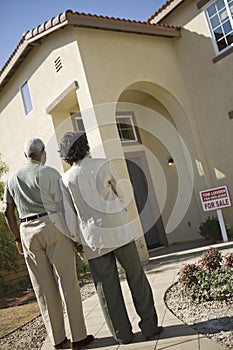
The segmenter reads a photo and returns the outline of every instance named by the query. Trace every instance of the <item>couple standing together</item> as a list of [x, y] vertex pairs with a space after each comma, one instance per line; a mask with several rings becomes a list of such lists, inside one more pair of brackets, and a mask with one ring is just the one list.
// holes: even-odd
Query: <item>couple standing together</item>
[[[92, 275], [106, 322], [113, 336], [118, 343], [125, 344], [130, 343], [133, 339], [132, 327], [127, 312], [121, 289], [117, 267], [117, 260], [124, 269], [136, 311], [140, 318], [139, 326], [145, 339], [149, 339], [162, 331], [162, 327], [158, 327], [158, 321], [151, 288], [142, 267], [134, 240], [137, 237], [135, 227], [129, 219], [124, 204], [123, 192], [121, 191], [116, 173], [111, 163], [105, 159], [91, 159], [86, 135], [68, 131], [63, 137], [60, 144], [60, 156], [72, 167], [62, 176], [54, 169], [45, 165], [46, 155], [44, 143], [38, 138], [29, 139], [25, 144], [24, 153], [28, 162], [13, 173], [7, 183], [4, 196], [6, 221], [15, 238], [18, 250], [24, 256], [31, 280], [47, 332], [55, 349], [63, 349], [69, 347], [77, 350], [87, 345], [94, 340], [93, 336], [87, 334], [76, 270], [74, 244], [80, 252], [83, 248], [87, 257]], [[64, 308], [67, 315], [70, 337], [70, 341], [66, 337], [66, 332], [64, 324]], [[16, 208], [21, 222], [19, 228], [15, 214]]]

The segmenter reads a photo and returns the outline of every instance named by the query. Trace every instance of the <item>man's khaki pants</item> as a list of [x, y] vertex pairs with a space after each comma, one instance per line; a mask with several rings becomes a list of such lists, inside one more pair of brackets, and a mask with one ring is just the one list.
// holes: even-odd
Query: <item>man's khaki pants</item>
[[47, 332], [53, 344], [56, 345], [63, 341], [66, 335], [64, 324], [64, 308], [67, 314], [68, 318], [69, 331], [71, 336], [71, 341], [78, 341], [86, 338], [86, 329], [84, 320], [79, 286], [77, 278], [74, 249], [72, 241], [60, 232], [54, 223], [53, 225], [48, 216], [20, 224], [21, 237], [25, 259], [31, 280], [37, 299]]

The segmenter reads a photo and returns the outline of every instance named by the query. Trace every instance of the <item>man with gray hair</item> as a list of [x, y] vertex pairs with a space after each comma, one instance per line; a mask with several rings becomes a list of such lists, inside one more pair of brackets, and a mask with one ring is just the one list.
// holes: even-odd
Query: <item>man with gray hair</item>
[[[46, 155], [44, 143], [39, 138], [32, 138], [25, 143], [24, 152], [27, 159], [27, 163], [15, 171], [10, 177], [5, 188], [4, 201], [6, 203], [5, 214], [8, 226], [14, 235], [19, 253], [23, 254], [46, 328], [55, 349], [64, 349], [68, 346], [76, 350], [88, 344], [95, 338], [91, 335], [87, 335], [83, 314], [80, 292], [76, 270], [73, 242], [64, 235], [65, 228], [62, 213], [62, 196], [60, 186], [60, 174], [54, 169], [45, 165]], [[63, 304], [67, 313], [71, 339], [70, 343], [66, 337], [64, 322]], [[19, 229], [15, 213], [16, 207], [21, 223]]]

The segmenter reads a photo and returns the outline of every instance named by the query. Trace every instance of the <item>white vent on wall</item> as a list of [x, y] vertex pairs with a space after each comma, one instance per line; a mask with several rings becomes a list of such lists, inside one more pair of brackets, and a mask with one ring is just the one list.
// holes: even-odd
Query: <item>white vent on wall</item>
[[62, 61], [60, 56], [58, 56], [54, 62], [55, 66], [56, 73], [57, 72], [58, 72], [63, 68]]

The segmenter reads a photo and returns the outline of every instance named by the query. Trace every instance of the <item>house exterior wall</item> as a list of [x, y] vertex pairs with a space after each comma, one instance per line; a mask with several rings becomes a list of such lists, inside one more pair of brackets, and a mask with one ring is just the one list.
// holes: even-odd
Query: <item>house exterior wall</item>
[[[176, 10], [162, 20], [163, 24], [182, 25], [182, 40], [176, 40], [174, 43], [174, 51], [177, 57], [179, 64], [180, 73], [183, 78], [189, 103], [188, 113], [195, 124], [194, 132], [201, 142], [196, 142], [196, 146], [200, 148], [200, 158], [196, 160], [201, 162], [204, 169], [203, 182], [201, 189], [216, 187], [226, 184], [232, 196], [233, 193], [233, 183], [232, 178], [233, 168], [231, 151], [233, 144], [232, 137], [233, 123], [228, 114], [233, 108], [232, 97], [233, 83], [232, 79], [233, 69], [232, 53], [226, 56], [214, 63], [216, 56], [212, 42], [211, 35], [203, 9], [197, 10], [197, 1], [189, 0], [180, 5]], [[233, 223], [232, 208], [223, 209], [223, 214], [226, 222], [233, 228]], [[216, 212], [210, 212], [207, 214], [216, 216]]]
[[[15, 75], [5, 91], [5, 99], [10, 103], [3, 103], [1, 123], [6, 127], [6, 119], [11, 120], [17, 131], [20, 126], [24, 131], [19, 133], [16, 153], [11, 153], [9, 144], [3, 136], [2, 142], [3, 157], [9, 165], [11, 171], [22, 163], [24, 156], [18, 157], [19, 149], [23, 149], [23, 144], [26, 138], [34, 136], [36, 130], [38, 136], [43, 138], [48, 146], [48, 163], [62, 170], [61, 162], [54, 154], [54, 148], [57, 142], [54, 127], [58, 130], [61, 122], [67, 121], [65, 128], [71, 129], [72, 125], [69, 116], [70, 112], [80, 110], [85, 113], [92, 105], [97, 106], [111, 102], [116, 103], [124, 90], [138, 82], [149, 82], [153, 88], [149, 88], [151, 93], [157, 96], [158, 100], [163, 100], [163, 105], [167, 105], [166, 97], [162, 94], [160, 90], [168, 91], [178, 101], [182, 101], [183, 110], [188, 109], [185, 87], [179, 73], [176, 57], [173, 50], [174, 40], [165, 38], [138, 35], [78, 28], [73, 31], [68, 27], [57, 33], [52, 34], [47, 38], [42, 39], [42, 45], [35, 49], [24, 63], [19, 72]], [[46, 108], [74, 80], [78, 80], [77, 98], [66, 99], [56, 106], [51, 113], [53, 118], [46, 113]], [[24, 115], [20, 94], [18, 90], [26, 79], [29, 83], [34, 108], [26, 118]], [[192, 228], [187, 236], [186, 230], [187, 222], [181, 231], [180, 226], [173, 232], [174, 238], [169, 241], [183, 240], [184, 236], [188, 239], [196, 238], [196, 223]], [[123, 150], [118, 140], [118, 146], [105, 148], [106, 157], [123, 157]], [[116, 128], [101, 128], [101, 137], [103, 141], [109, 139], [110, 131], [114, 138], [117, 134]], [[57, 74], [54, 69], [54, 61], [59, 55], [61, 59], [63, 67]], [[164, 225], [166, 225], [172, 209], [168, 203], [163, 214]], [[169, 190], [169, 203], [176, 202], [177, 191]], [[95, 115], [98, 124], [102, 124], [101, 109], [96, 108]], [[21, 109], [17, 119], [12, 117], [12, 111], [21, 103]], [[148, 138], [144, 137], [145, 148], [153, 147], [153, 142]], [[115, 114], [110, 112], [109, 121], [114, 122]], [[168, 118], [169, 114], [161, 112], [161, 116]], [[154, 182], [159, 189], [157, 178], [153, 177]], [[9, 131], [7, 127], [5, 137], [9, 137]], [[15, 95], [12, 100], [7, 93]], [[8, 153], [12, 154], [11, 160], [7, 157]], [[52, 156], [49, 151], [50, 147], [53, 151]], [[169, 113], [173, 114], [173, 107]], [[155, 90], [155, 85], [159, 87]], [[144, 86], [144, 91], [148, 88]], [[194, 213], [198, 209], [194, 208]]]
[[[163, 133], [159, 125], [161, 121], [163, 125], [168, 119], [172, 126], [174, 122], [167, 112], [163, 114], [157, 114], [157, 110], [161, 109], [160, 103], [155, 100], [150, 102], [150, 108], [138, 106], [127, 104], [120, 104], [119, 110], [125, 111], [127, 107], [131, 110], [133, 109], [137, 119], [137, 123], [140, 127], [139, 131], [140, 133], [142, 144], [133, 146], [124, 146], [125, 152], [144, 150], [146, 157], [155, 191], [160, 213], [169, 244], [179, 241], [201, 239], [198, 230], [202, 216], [199, 204], [199, 198], [194, 186], [198, 186], [199, 179], [194, 168], [193, 170], [193, 183], [190, 174], [185, 175], [186, 167], [183, 169], [179, 162], [179, 155], [182, 165], [185, 163], [182, 149], [180, 149], [180, 141], [176, 134], [173, 139], [166, 128], [164, 138]], [[171, 153], [176, 163], [175, 167], [170, 168], [167, 163], [167, 158]], [[193, 155], [192, 148], [189, 148], [190, 155]], [[174, 215], [175, 204], [178, 209]], [[175, 222], [174, 218], [179, 221]], [[138, 92], [135, 92], [136, 97]]]
[[[65, 131], [73, 129], [70, 113], [82, 109], [82, 111], [89, 110], [92, 106], [92, 102], [77, 44], [73, 35], [73, 26], [62, 31], [58, 37], [53, 34], [47, 38], [42, 40], [42, 45], [35, 49], [31, 55], [25, 61], [21, 68], [8, 85], [2, 94], [0, 101], [1, 117], [0, 128], [5, 131], [1, 134], [0, 147], [2, 154], [2, 158], [9, 166], [9, 173], [11, 173], [24, 162], [23, 150], [23, 146], [26, 139], [34, 136], [41, 137], [44, 141], [46, 146], [48, 158], [47, 164], [53, 166], [63, 173], [63, 165], [56, 151], [58, 148], [58, 141]], [[26, 117], [25, 115], [19, 89], [27, 80], [29, 85], [32, 98], [33, 109]], [[73, 81], [78, 81], [78, 92], [70, 94], [63, 99], [63, 101], [52, 110], [50, 116], [46, 112], [48, 106], [58, 98]], [[139, 241], [139, 253], [143, 261], [148, 260], [148, 253], [145, 247], [145, 243], [143, 237]], [[61, 59], [63, 67], [57, 74], [54, 68], [54, 61], [59, 55]], [[12, 152], [11, 139], [17, 140], [17, 146]], [[91, 142], [95, 143], [98, 136], [98, 130], [96, 130], [93, 140]], [[102, 150], [99, 150], [99, 155], [103, 156]], [[141, 227], [138, 223], [140, 231]]]
[[[0, 109], [1, 113], [0, 126], [1, 131], [0, 146], [3, 160], [8, 164], [11, 172], [20, 165], [24, 161], [23, 150], [23, 146], [26, 139], [35, 136], [42, 137], [49, 149], [58, 149], [56, 137], [54, 130], [59, 124], [59, 120], [63, 120], [67, 118], [72, 110], [72, 106], [70, 107], [69, 111], [61, 109], [57, 111], [57, 119], [53, 120], [50, 115], [46, 113], [46, 109], [49, 104], [57, 98], [57, 96], [69, 86], [71, 82], [78, 80], [82, 91], [84, 90], [85, 78], [82, 71], [82, 64], [78, 54], [77, 43], [74, 36], [72, 27], [68, 27], [61, 30], [58, 35], [54, 32], [47, 37], [41, 39], [41, 42], [25, 60], [17, 72], [0, 95]], [[20, 87], [26, 82], [24, 81], [28, 81], [30, 91], [32, 99], [33, 109], [26, 117], [20, 91]], [[48, 163], [53, 166], [61, 170], [61, 163], [57, 154], [52, 156], [48, 151]], [[54, 62], [60, 55], [63, 68], [58, 72], [56, 72]], [[67, 101], [77, 110], [77, 97]], [[17, 142], [17, 147], [13, 147], [10, 139]], [[86, 93], [85, 98], [89, 104], [88, 93]], [[70, 120], [70, 127], [72, 126]]]
[[[42, 44], [37, 47], [22, 64], [20, 68], [2, 92], [0, 98], [0, 109], [1, 113], [0, 124], [1, 134], [0, 143], [0, 147], [3, 159], [8, 164], [11, 173], [16, 168], [23, 163], [24, 159], [23, 150], [23, 146], [26, 139], [35, 136], [42, 137], [45, 143], [48, 143], [54, 133], [53, 123], [51, 117], [46, 114], [45, 109], [51, 98], [55, 98], [62, 87], [66, 85], [70, 78], [69, 76], [59, 79], [62, 76], [55, 73], [53, 61], [57, 58], [56, 49], [58, 43], [53, 41], [53, 34], [45, 40], [42, 38]], [[33, 109], [26, 117], [25, 114], [20, 91], [20, 88], [27, 80], [32, 98]], [[72, 51], [72, 46], [67, 46], [61, 31], [60, 45], [63, 37], [63, 50], [66, 52]]]
[[[112, 101], [126, 102], [120, 98], [123, 92], [132, 89], [134, 95], [140, 91], [147, 92], [157, 98], [157, 105], [154, 109], [163, 117], [175, 124], [178, 130], [188, 143], [190, 151], [196, 151], [192, 149], [194, 146], [190, 139], [188, 130], [191, 125], [189, 120], [190, 116], [185, 111], [189, 109], [187, 97], [184, 83], [180, 76], [180, 68], [174, 50], [175, 40], [150, 37], [144, 37], [136, 35], [104, 32], [100, 33], [93, 30], [86, 31], [78, 29], [77, 33], [80, 51], [84, 65], [88, 83], [94, 104], [99, 106]], [[197, 192], [191, 200], [190, 210], [185, 219], [176, 228], [173, 233], [169, 232], [168, 239], [170, 243], [178, 240], [199, 239], [198, 229], [201, 219], [201, 215], [197, 201]], [[177, 185], [173, 189], [170, 183], [174, 183], [171, 174], [167, 174], [169, 183], [167, 203], [163, 209], [162, 215], [165, 227], [167, 225], [172, 211], [172, 203], [176, 203], [177, 193]], [[167, 162], [167, 156], [164, 158], [166, 152], [158, 149], [148, 137], [143, 137], [143, 144], [145, 149], [153, 149], [160, 160]], [[151, 171], [153, 180], [155, 184], [155, 188], [160, 189], [158, 178], [156, 178], [156, 172]], [[143, 104], [139, 98], [135, 97], [126, 101]], [[148, 99], [145, 103], [145, 108], [153, 108]], [[182, 119], [178, 105], [182, 104], [183, 116]], [[141, 146], [131, 146], [131, 150], [138, 150]], [[177, 120], [177, 126], [172, 117], [173, 113]], [[152, 118], [148, 123], [149, 127], [153, 125]], [[176, 100], [176, 105], [171, 103], [170, 99]], [[108, 138], [110, 134], [106, 134], [103, 138]], [[129, 110], [136, 108], [128, 106]], [[165, 105], [170, 111], [165, 111]], [[143, 119], [143, 111], [141, 115]], [[157, 190], [158, 198], [159, 194]]]
[[[199, 198], [199, 190], [227, 182], [233, 194], [233, 182], [229, 179], [233, 167], [221, 156], [226, 153], [226, 158], [230, 159], [230, 151], [229, 147], [232, 123], [227, 116], [228, 109], [232, 110], [230, 95], [231, 88], [225, 94], [225, 86], [232, 86], [230, 79], [231, 74], [225, 70], [221, 61], [216, 64], [211, 63], [214, 54], [203, 16], [192, 1], [188, 7], [186, 2], [173, 13], [173, 20], [181, 18], [185, 19], [181, 38], [173, 39], [144, 35], [124, 33], [67, 26], [41, 39], [41, 43], [28, 57], [0, 95], [0, 108], [1, 112], [0, 127], [1, 131], [0, 148], [4, 161], [10, 166], [10, 172], [23, 163], [23, 146], [25, 139], [36, 135], [43, 138], [48, 147], [48, 163], [63, 172], [62, 164], [54, 150], [58, 148], [57, 142], [64, 131], [73, 129], [69, 113], [81, 111], [86, 127], [89, 123], [97, 125], [95, 132], [89, 139], [92, 149], [100, 142], [102, 148], [99, 153], [111, 158], [123, 157], [125, 151], [144, 150], [146, 155], [165, 227], [169, 226], [172, 211], [176, 202], [180, 203], [180, 209], [185, 203], [186, 191], [190, 193], [188, 209], [181, 221], [173, 224], [174, 230], [169, 229], [168, 236], [169, 243], [200, 238], [197, 232], [199, 223], [206, 216], [202, 213]], [[141, 128], [142, 145], [122, 146], [117, 135], [117, 130], [115, 124], [115, 111], [127, 108], [132, 109], [132, 104], [139, 104], [139, 112], [135, 106], [136, 120]], [[19, 88], [27, 80], [29, 84], [34, 108], [26, 118], [24, 114]], [[177, 131], [177, 135], [168, 140], [153, 137], [157, 129], [157, 121], [165, 121]], [[78, 88], [60, 101], [48, 114], [46, 110], [74, 80], [78, 82]], [[177, 151], [174, 157], [178, 168], [170, 170], [167, 166], [167, 155], [173, 152], [172, 145]], [[152, 160], [154, 154], [162, 165], [164, 176], [159, 179], [158, 168]], [[63, 68], [59, 72], [55, 72], [54, 61], [60, 56]], [[224, 179], [216, 180], [214, 168], [226, 175]], [[231, 215], [232, 209], [226, 209], [227, 220], [233, 226]], [[161, 188], [162, 180], [167, 183], [165, 200]], [[204, 174], [200, 175], [196, 166], [197, 161], [203, 166]], [[115, 137], [114, 148], [103, 142]], [[183, 169], [187, 176], [182, 184], [179, 169]], [[225, 58], [227, 66], [232, 74], [232, 65], [229, 58]], [[12, 147], [9, 137], [17, 141], [17, 147]], [[182, 143], [183, 142], [191, 158], [187, 159]], [[193, 177], [189, 176], [190, 166], [193, 166]], [[224, 130], [219, 138], [221, 126]], [[87, 110], [94, 113], [85, 115]], [[98, 127], [107, 122], [104, 127]]]
[[[177, 70], [177, 63], [173, 48], [173, 42], [181, 39], [173, 39], [151, 36], [114, 32], [99, 30], [76, 28], [76, 36], [79, 43], [79, 47], [87, 77], [87, 79], [94, 105], [111, 101], [117, 101], [119, 96], [126, 87], [138, 81], [157, 81], [159, 85], [165, 88], [169, 87], [171, 93], [178, 91], [184, 96], [183, 83]], [[168, 73], [164, 74], [165, 70]]]

